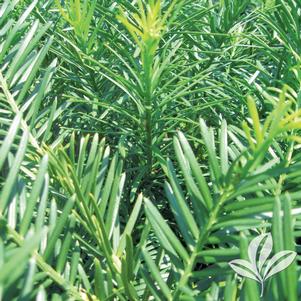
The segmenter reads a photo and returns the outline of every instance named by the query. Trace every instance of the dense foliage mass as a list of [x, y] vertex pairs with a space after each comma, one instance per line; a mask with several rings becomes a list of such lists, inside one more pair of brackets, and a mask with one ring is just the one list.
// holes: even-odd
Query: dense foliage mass
[[301, 0], [73, 0], [0, 0], [0, 300], [179, 300], [234, 301], [279, 300], [296, 301], [301, 299], [300, 254], [288, 268], [267, 280], [263, 298], [260, 298], [260, 287], [254, 280], [237, 276], [228, 263], [237, 258], [248, 258], [248, 243], [261, 233], [273, 233], [273, 254], [283, 250], [301, 252], [301, 135]]

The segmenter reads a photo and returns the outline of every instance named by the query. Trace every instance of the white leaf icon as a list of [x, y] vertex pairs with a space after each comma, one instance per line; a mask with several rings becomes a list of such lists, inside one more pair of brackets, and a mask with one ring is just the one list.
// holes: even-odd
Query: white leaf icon
[[[258, 275], [256, 271], [254, 272], [252, 264], [249, 264], [251, 263], [247, 261], [242, 259], [235, 259], [237, 260], [232, 260], [229, 264], [234, 271], [238, 274], [245, 277], [250, 278], [259, 282], [261, 282], [261, 278], [260, 275]], [[245, 268], [242, 268], [243, 267]]]
[[260, 273], [264, 264], [271, 253], [273, 247], [273, 243], [271, 233], [267, 234], [267, 237], [264, 243], [260, 252], [260, 254], [258, 264], [258, 272]]
[[[274, 255], [267, 265], [264, 274], [264, 280], [265, 280], [288, 267], [293, 261], [297, 255], [296, 252], [295, 252], [287, 250], [286, 251], [282, 251]], [[274, 266], [274, 267], [271, 266], [275, 265]]]
[[[238, 274], [245, 277], [252, 279], [260, 283], [261, 288], [261, 292], [260, 297], [263, 296], [265, 280], [269, 278], [275, 274], [287, 268], [294, 260], [297, 254], [296, 252], [287, 250], [275, 254], [269, 261], [268, 258], [272, 252], [273, 246], [272, 235], [269, 233], [260, 235], [252, 240], [249, 245], [248, 250], [248, 255], [250, 262], [246, 260], [239, 259], [233, 260], [229, 263], [230, 267]], [[258, 264], [256, 263], [257, 255], [259, 255]], [[261, 250], [259, 250], [260, 245], [262, 245]], [[267, 263], [265, 267], [266, 261]]]

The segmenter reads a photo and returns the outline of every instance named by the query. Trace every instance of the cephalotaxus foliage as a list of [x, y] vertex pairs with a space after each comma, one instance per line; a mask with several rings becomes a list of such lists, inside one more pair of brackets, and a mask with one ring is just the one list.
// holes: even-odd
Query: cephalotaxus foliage
[[300, 130], [301, 126], [300, 93], [300, 1], [245, 1], [235, 0], [213, 1], [139, 0], [135, 1], [71, 0], [2, 0], [0, 7], [0, 300], [100, 300], [196, 300], [230, 301], [237, 300], [299, 300], [301, 288], [299, 260], [301, 213]]
[[136, 43], [140, 53], [141, 67], [139, 68], [142, 76], [138, 83], [141, 90], [139, 102], [142, 112], [142, 123], [144, 127], [145, 135], [145, 150], [147, 162], [147, 174], [151, 173], [152, 171], [154, 152], [154, 147], [159, 147], [159, 145], [153, 145], [153, 141], [158, 139], [154, 136], [154, 128], [157, 122], [154, 118], [156, 114], [156, 106], [158, 106], [158, 101], [156, 98], [156, 91], [160, 82], [161, 76], [164, 70], [166, 62], [162, 61], [160, 63], [160, 57], [156, 57], [159, 45], [168, 24], [168, 19], [173, 11], [174, 5], [175, 7], [178, 1], [172, 1], [167, 10], [162, 14], [162, 5], [161, 1], [150, 1], [150, 3], [144, 3], [140, 0], [138, 1], [139, 13], [133, 13], [128, 17], [123, 10], [117, 17], [127, 29]]
[[[292, 135], [293, 131], [300, 128], [301, 110], [295, 108], [295, 102], [289, 96], [286, 100], [286, 88], [281, 93], [275, 109], [268, 115], [263, 125], [260, 122], [255, 102], [252, 98], [248, 99], [249, 112], [252, 131], [246, 122], [243, 122], [244, 131], [229, 129], [227, 123], [223, 119], [218, 141], [215, 143], [215, 134], [212, 128], [208, 128], [204, 120], [200, 119], [200, 127], [206, 155], [209, 175], [204, 174], [185, 136], [180, 131], [174, 139], [174, 145], [176, 156], [183, 178], [185, 186], [184, 191], [171, 160], [167, 160], [164, 167], [169, 180], [165, 185], [165, 190], [178, 227], [181, 240], [175, 236], [174, 232], [164, 220], [160, 213], [150, 201], [146, 200], [146, 214], [161, 244], [171, 261], [169, 277], [178, 279], [166, 285], [158, 275], [151, 274], [158, 285], [158, 294], [163, 294], [165, 298], [172, 300], [184, 297], [191, 298], [199, 294], [203, 295], [202, 291], [197, 289], [198, 283], [202, 281], [201, 275], [209, 275], [218, 281], [225, 281], [226, 271], [223, 278], [220, 274], [227, 269], [224, 265], [235, 253], [239, 254], [239, 239], [234, 239], [238, 228], [250, 231], [264, 220], [271, 217], [261, 216], [261, 212], [273, 211], [275, 200], [280, 199], [289, 209], [293, 198], [298, 209], [299, 193], [295, 195], [295, 186], [290, 193], [289, 182], [300, 177], [300, 172], [296, 171], [301, 163], [292, 161], [292, 149], [289, 149], [289, 160], [282, 158], [283, 154], [276, 154], [273, 149], [277, 140], [287, 139], [294, 142], [300, 140], [299, 136]], [[255, 291], [247, 294], [259, 299], [256, 286]], [[148, 264], [151, 271], [155, 262], [149, 261]], [[204, 266], [204, 272], [197, 267], [201, 262]], [[297, 292], [295, 287], [291, 294], [296, 296]], [[268, 228], [268, 225], [261, 224], [261, 228]], [[292, 236], [289, 247], [292, 248]], [[227, 294], [223, 290], [218, 294]], [[215, 150], [219, 146], [219, 153]], [[296, 266], [293, 274], [296, 275]]]

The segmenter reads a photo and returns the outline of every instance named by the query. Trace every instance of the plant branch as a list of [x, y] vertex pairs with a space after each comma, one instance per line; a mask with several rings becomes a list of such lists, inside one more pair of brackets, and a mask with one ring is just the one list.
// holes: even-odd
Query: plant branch
[[[7, 101], [15, 114], [19, 114], [21, 112], [18, 107], [15, 100], [10, 92], [6, 81], [1, 71], [0, 72], [0, 84], [5, 96], [6, 96]], [[29, 140], [34, 147], [39, 151], [41, 152], [41, 149], [39, 145], [37, 140], [35, 138], [31, 133], [27, 124], [26, 122], [22, 117], [21, 122], [21, 126], [23, 130], [29, 133]]]
[[213, 225], [216, 223], [218, 217], [223, 205], [227, 199], [227, 193], [223, 193], [225, 194], [222, 194], [216, 206], [212, 212], [206, 225], [204, 229], [200, 234], [199, 238], [195, 247], [192, 253], [187, 266], [186, 267], [180, 279], [177, 287], [174, 293], [173, 300], [178, 300], [179, 297], [181, 292], [181, 288], [185, 286], [189, 280], [191, 273], [193, 270], [195, 266], [198, 255], [202, 250], [212, 230]]
[[[69, 295], [73, 297], [77, 300], [83, 300], [81, 293], [79, 292], [77, 288], [73, 286], [67, 281], [48, 264], [45, 261], [41, 255], [36, 252], [38, 251], [34, 251], [32, 255], [33, 255], [37, 262], [37, 264], [41, 270], [42, 270], [56, 283], [61, 287], [68, 292]], [[8, 232], [16, 243], [21, 247], [23, 244], [24, 238], [18, 233], [13, 229], [7, 225], [7, 228]], [[82, 294], [88, 294], [82, 289]]]

